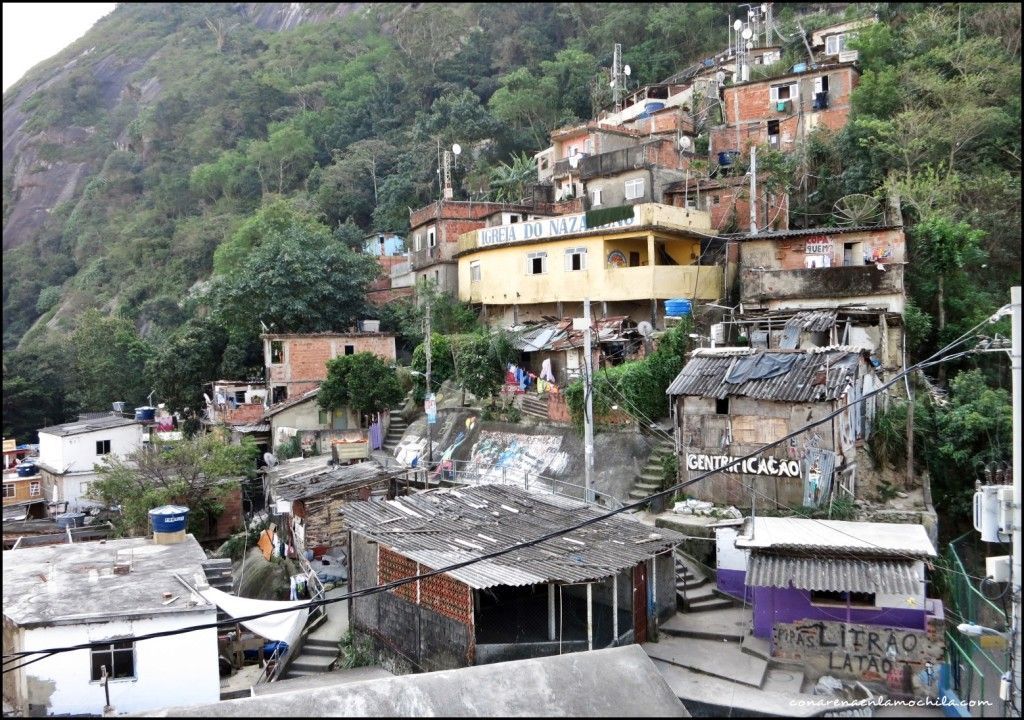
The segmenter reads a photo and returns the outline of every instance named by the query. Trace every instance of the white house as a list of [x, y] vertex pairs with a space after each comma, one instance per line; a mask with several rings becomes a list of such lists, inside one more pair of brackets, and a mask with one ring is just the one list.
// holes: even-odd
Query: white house
[[218, 702], [220, 695], [217, 637], [215, 628], [137, 641], [141, 635], [217, 622], [217, 606], [187, 590], [173, 575], [177, 574], [194, 586], [203, 586], [205, 552], [190, 534], [180, 543], [162, 546], [141, 538], [32, 547], [3, 552], [3, 651], [5, 658], [12, 653], [96, 643], [92, 648], [58, 653], [3, 674], [3, 700], [20, 716], [102, 714], [107, 701], [101, 677], [106, 666], [110, 704], [117, 713], [137, 713], [169, 705]]
[[39, 466], [43, 479], [44, 492], [47, 500], [60, 503], [67, 502], [67, 511], [78, 511], [99, 504], [85, 497], [92, 483], [96, 478], [95, 465], [107, 456], [125, 457], [142, 446], [146, 436], [142, 422], [112, 414], [98, 417], [83, 416], [79, 421], [39, 429]]

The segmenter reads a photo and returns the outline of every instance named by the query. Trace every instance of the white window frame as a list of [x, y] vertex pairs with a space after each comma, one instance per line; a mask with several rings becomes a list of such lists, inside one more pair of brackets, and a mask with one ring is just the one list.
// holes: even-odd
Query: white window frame
[[16, 497], [16, 487], [15, 483], [3, 483], [3, 498], [11, 498]]
[[471, 261], [470, 264], [470, 283], [479, 283], [481, 280], [481, 266], [480, 261]]
[[422, 249], [422, 233], [416, 233], [413, 237], [413, 249], [416, 253]]
[[837, 55], [844, 51], [849, 40], [848, 33], [841, 33], [825, 37], [825, 55]]
[[42, 496], [41, 481], [36, 480], [29, 482], [29, 497], [37, 497]]
[[[587, 247], [578, 247], [576, 248], [567, 248], [565, 251], [565, 272], [586, 271]], [[577, 269], [573, 269], [572, 264], [573, 264], [572, 259], [576, 256], [580, 256], [580, 267]]]
[[[787, 100], [796, 101], [799, 97], [799, 86], [797, 82], [793, 81], [794, 82], [784, 83], [777, 85], [770, 86], [770, 98], [773, 103]], [[779, 98], [779, 90], [784, 87], [790, 88], [790, 94], [788, 98]]]
[[[96, 456], [102, 456], [109, 455], [111, 452], [111, 439], [104, 439], [102, 440], [96, 440]], [[104, 444], [105, 451], [101, 451], [101, 444]]]
[[[625, 199], [628, 200], [643, 198], [645, 194], [645, 178], [634, 178], [625, 181], [624, 186], [624, 191]], [[631, 193], [631, 188], [634, 188], [632, 195]]]
[[84, 482], [80, 482], [79, 493], [84, 496], [90, 492], [91, 488], [91, 482], [87, 481], [82, 481]]
[[601, 188], [597, 188], [592, 190], [591, 191], [591, 203], [593, 207], [597, 207], [602, 205], [602, 192], [603, 192]]
[[[547, 274], [547, 252], [536, 252], [532, 253], [527, 253], [526, 260], [526, 275], [542, 275]], [[534, 263], [532, 262], [537, 259], [541, 259], [541, 271], [538, 273], [533, 270]]]

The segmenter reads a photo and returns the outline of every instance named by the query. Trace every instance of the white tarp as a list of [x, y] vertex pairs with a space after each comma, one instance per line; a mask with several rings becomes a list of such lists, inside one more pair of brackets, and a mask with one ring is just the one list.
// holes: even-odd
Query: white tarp
[[[303, 608], [292, 612], [283, 612], [240, 623], [246, 628], [270, 641], [282, 641], [293, 647], [308, 617], [308, 608]], [[278, 601], [262, 600], [235, 596], [212, 587], [198, 590], [201, 595], [233, 618], [244, 617], [270, 611], [303, 605], [309, 601]]]

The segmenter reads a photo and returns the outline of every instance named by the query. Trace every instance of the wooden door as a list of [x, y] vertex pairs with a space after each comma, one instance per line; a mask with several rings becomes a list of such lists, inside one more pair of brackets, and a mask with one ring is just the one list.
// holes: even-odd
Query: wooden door
[[634, 628], [634, 638], [636, 643], [647, 643], [647, 569], [646, 562], [642, 561], [634, 567], [633, 576], [633, 606]]

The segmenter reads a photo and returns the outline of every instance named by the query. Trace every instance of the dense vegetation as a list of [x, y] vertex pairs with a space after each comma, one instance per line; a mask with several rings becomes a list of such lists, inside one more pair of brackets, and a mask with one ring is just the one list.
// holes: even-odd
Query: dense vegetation
[[[220, 376], [244, 377], [259, 368], [259, 325], [290, 331], [341, 329], [358, 317], [377, 316], [412, 349], [422, 340], [419, 310], [406, 303], [366, 309], [361, 293], [376, 272], [374, 261], [355, 251], [368, 231], [407, 229], [408, 211], [438, 197], [437, 151], [457, 141], [465, 148], [454, 171], [458, 198], [514, 198], [552, 127], [592, 116], [609, 101], [608, 74], [614, 42], [621, 42], [635, 83], [659, 81], [725, 46], [727, 18], [739, 9], [729, 4], [372, 4], [329, 19], [333, 6], [316, 5], [317, 20], [286, 31], [264, 30], [231, 4], [123, 4], [79, 41], [21, 83], [59, 77], [20, 104], [40, 162], [89, 161], [92, 172], [80, 193], [51, 209], [39, 233], [4, 251], [4, 432], [27, 438], [34, 429], [119, 400], [139, 403], [150, 393], [192, 417], [201, 400], [201, 383]], [[899, 200], [909, 236], [909, 360], [925, 358], [1006, 303], [1008, 286], [1020, 280], [1020, 6], [1016, 4], [884, 4], [844, 6], [847, 18], [877, 12], [880, 20], [856, 39], [863, 71], [848, 126], [839, 133], [812, 131], [804, 152], [787, 158], [763, 152], [765, 182], [791, 193], [794, 224], [831, 224], [835, 200], [854, 193]], [[1006, 396], [980, 390], [1009, 386], [1002, 358], [969, 356], [928, 371], [953, 393], [949, 405], [927, 405], [918, 416], [929, 431], [957, 433], [979, 414], [997, 418]], [[960, 477], [976, 460], [1009, 452], [999, 426], [987, 431], [989, 443], [951, 446], [974, 454], [951, 464], [945, 436], [925, 435], [916, 458], [936, 479], [937, 501], [957, 500], [973, 479]], [[806, 32], [835, 21], [839, 13], [814, 13], [815, 4], [777, 4], [785, 61], [758, 73], [780, 72], [806, 57], [794, 14]], [[633, 368], [608, 377], [650, 416], [662, 402]], [[475, 323], [457, 304], [437, 300], [439, 332], [471, 332]], [[67, 148], [46, 131], [87, 127], [86, 140]], [[111, 95], [109, 67], [131, 67], [129, 87]], [[436, 360], [434, 374], [473, 376], [479, 369]], [[11, 169], [4, 174], [4, 225], [17, 198]], [[4, 97], [5, 121], [20, 84]], [[1005, 323], [985, 331], [1008, 333]]]

